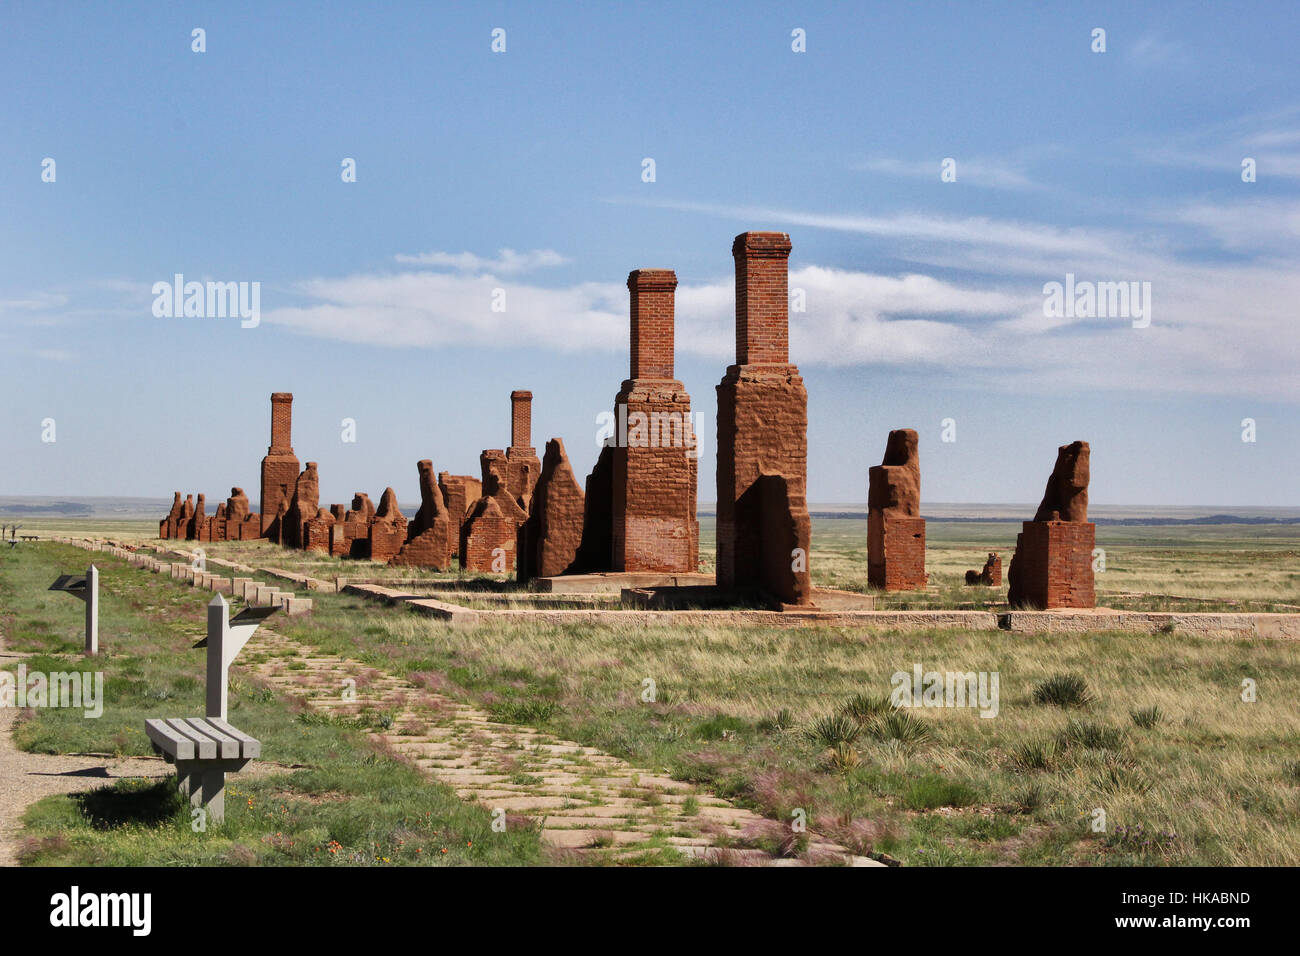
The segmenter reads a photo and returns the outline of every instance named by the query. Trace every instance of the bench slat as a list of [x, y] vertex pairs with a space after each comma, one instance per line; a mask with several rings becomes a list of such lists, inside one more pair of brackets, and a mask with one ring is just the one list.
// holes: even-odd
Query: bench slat
[[220, 731], [240, 741], [243, 757], [250, 759], [260, 757], [260, 741], [235, 728], [226, 721], [218, 718], [207, 718], [208, 723]]
[[193, 759], [195, 754], [195, 745], [193, 740], [176, 732], [162, 719], [147, 719], [146, 724], [146, 732], [152, 742], [164, 752], [178, 760], [186, 760]]
[[205, 760], [210, 759], [216, 759], [217, 753], [217, 741], [188, 724], [186, 720], [173, 718], [167, 720], [168, 725], [183, 736], [188, 736], [196, 745], [197, 759]]
[[186, 722], [197, 731], [217, 741], [221, 758], [226, 759], [239, 758], [241, 753], [241, 742], [237, 739], [220, 731], [203, 718], [187, 718]]

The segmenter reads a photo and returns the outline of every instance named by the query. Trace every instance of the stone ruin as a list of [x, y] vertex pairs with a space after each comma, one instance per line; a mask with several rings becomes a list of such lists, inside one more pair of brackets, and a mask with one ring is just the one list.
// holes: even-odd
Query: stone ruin
[[391, 559], [390, 564], [446, 570], [450, 569], [453, 544], [451, 516], [438, 483], [435, 479], [432, 462], [426, 459], [417, 463], [422, 504], [408, 528], [407, 539], [398, 553]]
[[890, 431], [882, 464], [869, 468], [868, 513], [868, 580], [871, 585], [887, 590], [917, 590], [926, 588], [925, 555], [925, 521], [920, 515], [920, 474], [917, 432], [911, 428]]
[[[268, 539], [287, 546], [403, 565], [447, 569], [455, 551], [465, 572], [516, 572], [520, 579], [594, 571], [685, 573], [698, 571], [697, 456], [689, 393], [674, 376], [675, 272], [644, 268], [629, 273], [630, 371], [615, 399], [616, 431], [581, 488], [559, 438], [547, 443], [544, 463], [531, 443], [531, 391], [511, 392], [511, 445], [484, 451], [480, 458], [481, 478], [433, 472], [430, 460], [419, 462], [421, 506], [408, 524], [390, 487], [377, 508], [359, 491], [350, 506], [320, 506], [318, 465], [311, 461], [301, 471], [291, 443], [292, 394], [273, 393], [271, 443], [261, 465], [261, 514], [249, 514], [247, 499], [238, 488], [210, 519], [178, 493], [159, 530], [163, 538], [207, 534], [214, 540]], [[737, 358], [718, 387], [718, 582], [724, 588], [759, 589], [782, 605], [811, 606], [809, 566], [810, 521], [805, 500], [807, 395], [797, 367], [788, 361], [787, 265], [791, 244], [785, 233], [751, 232], [735, 239]]]
[[981, 570], [966, 570], [965, 575], [965, 585], [976, 586], [976, 585], [998, 587], [1002, 582], [1002, 564], [1000, 555], [995, 552], [989, 552], [985, 564]]
[[[369, 543], [369, 529], [376, 512], [373, 503], [364, 492], [355, 492], [349, 509], [342, 509], [339, 505], [333, 506], [332, 514], [335, 518], [335, 523], [331, 529], [330, 548], [331, 555], [339, 557], [368, 558], [370, 554]], [[343, 512], [340, 520], [339, 509]]]
[[397, 556], [406, 542], [408, 526], [407, 519], [401, 514], [393, 488], [387, 487], [383, 494], [378, 508], [369, 524], [368, 533], [369, 540], [368, 555], [371, 560], [387, 563]]
[[458, 550], [459, 531], [474, 504], [482, 495], [482, 482], [480, 478], [461, 475], [451, 475], [445, 471], [438, 474], [438, 485], [451, 521], [455, 541], [453, 550]]
[[1042, 609], [1066, 607], [1085, 608], [1096, 607], [1092, 555], [1095, 545], [1095, 525], [1087, 520], [1088, 488], [1090, 473], [1090, 449], [1087, 442], [1077, 441], [1059, 448], [1057, 461], [1034, 519], [1023, 523], [1008, 571], [1008, 600], [1011, 605]]
[[508, 486], [508, 461], [506, 453], [499, 449], [488, 449], [481, 454], [482, 482], [483, 494], [473, 505], [460, 530], [459, 545], [460, 568], [466, 571], [508, 573], [516, 571], [517, 534], [527, 517], [527, 512]]
[[670, 269], [634, 269], [626, 279], [630, 295], [630, 374], [615, 399], [616, 434], [612, 452], [611, 570], [618, 572], [693, 572], [698, 569], [697, 462], [689, 393], [674, 376], [674, 335], [676, 274]]
[[261, 536], [280, 541], [284, 538], [279, 523], [282, 514], [286, 513], [297, 484], [299, 464], [291, 446], [292, 393], [272, 393], [271, 398], [271, 443], [261, 465]]
[[[471, 503], [459, 527], [458, 548], [461, 569], [467, 571], [503, 573], [515, 572], [519, 533], [528, 516], [528, 510], [542, 467], [531, 441], [531, 392], [516, 390], [511, 393], [511, 445], [506, 449], [486, 449], [480, 456], [482, 478], [478, 485], [479, 497]], [[455, 483], [456, 476], [447, 476], [448, 501], [474, 489], [468, 478]]]
[[585, 496], [574, 474], [561, 439], [555, 438], [547, 442], [541, 473], [533, 492], [528, 517], [518, 533], [518, 579], [522, 582], [534, 578], [574, 573], [583, 535], [585, 507]]
[[773, 232], [748, 232], [737, 236], [733, 244], [736, 282], [736, 360], [717, 387], [717, 583], [722, 588], [757, 587], [783, 605], [806, 606], [813, 604], [809, 560], [811, 525], [806, 503], [807, 425], [807, 393], [798, 370], [788, 359], [788, 257], [792, 246], [788, 234]]

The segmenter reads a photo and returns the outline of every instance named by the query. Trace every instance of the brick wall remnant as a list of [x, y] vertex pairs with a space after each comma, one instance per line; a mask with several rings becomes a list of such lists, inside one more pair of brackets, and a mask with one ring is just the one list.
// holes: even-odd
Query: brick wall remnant
[[1095, 585], [1091, 554], [1095, 547], [1095, 525], [1087, 520], [1088, 487], [1090, 479], [1090, 448], [1087, 442], [1077, 441], [1058, 448], [1058, 457], [1034, 520], [1023, 523], [1008, 571], [1008, 600], [1011, 605], [1045, 609], [1061, 607], [1095, 607]]
[[985, 564], [981, 570], [966, 570], [965, 575], [965, 585], [974, 585], [998, 587], [1002, 582], [1002, 564], [1000, 555], [995, 552], [989, 552]]
[[890, 431], [882, 464], [869, 468], [868, 511], [868, 580], [871, 585], [888, 590], [908, 590], [925, 589], [927, 582], [925, 567], [925, 522], [920, 513], [919, 435], [911, 428]]
[[615, 399], [616, 438], [613, 455], [611, 547], [613, 571], [695, 572], [698, 568], [697, 461], [690, 398], [682, 383], [674, 379], [674, 322], [676, 274], [668, 269], [643, 269], [630, 272], [627, 281], [630, 297], [630, 374]]
[[614, 439], [610, 439], [602, 449], [585, 483], [582, 536], [573, 566], [573, 573], [602, 573], [612, 571], [613, 481]]
[[524, 510], [528, 509], [531, 496], [541, 471], [541, 463], [531, 442], [531, 408], [533, 395], [531, 391], [516, 390], [511, 392], [511, 444], [505, 451], [505, 468], [504, 475], [505, 487]]
[[283, 503], [286, 511], [293, 494], [299, 472], [299, 463], [291, 448], [292, 394], [279, 392], [271, 394], [271, 443], [261, 465], [261, 496], [260, 507], [262, 536], [279, 541], [285, 537], [276, 524]]
[[159, 537], [165, 539], [177, 538], [177, 529], [183, 508], [180, 491], [176, 491], [170, 508], [166, 516], [160, 521], [159, 532]]
[[399, 509], [395, 493], [389, 486], [383, 494], [378, 508], [370, 522], [369, 531], [369, 557], [373, 560], [387, 563], [400, 551], [406, 539], [408, 522]]
[[283, 530], [282, 539], [285, 546], [293, 548], [305, 548], [305, 526], [308, 521], [316, 518], [319, 507], [319, 480], [316, 462], [308, 462], [302, 472], [297, 476], [293, 495], [291, 499]]
[[517, 546], [519, 580], [524, 583], [534, 577], [546, 577], [571, 573], [583, 535], [584, 495], [574, 474], [561, 439], [553, 438], [546, 444], [541, 473], [533, 492], [528, 518], [519, 530]]
[[[807, 392], [797, 367], [788, 361], [788, 257], [792, 246], [787, 234], [773, 232], [748, 232], [737, 236], [733, 244], [736, 281], [736, 360], [718, 386], [717, 509], [717, 580], [721, 587], [757, 586], [784, 605], [810, 605], [813, 599], [809, 569], [810, 523], [806, 508]], [[784, 497], [786, 514], [774, 514]], [[783, 481], [760, 483], [765, 476]]]
[[435, 480], [432, 461], [422, 460], [417, 464], [421, 496], [421, 505], [408, 529], [407, 540], [397, 555], [391, 559], [390, 564], [447, 570], [450, 566], [452, 549], [452, 521], [440, 488]]

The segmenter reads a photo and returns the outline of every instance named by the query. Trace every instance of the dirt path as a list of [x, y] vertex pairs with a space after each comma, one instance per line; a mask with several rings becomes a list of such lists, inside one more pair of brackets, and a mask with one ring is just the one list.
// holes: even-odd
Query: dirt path
[[[312, 709], [341, 716], [383, 715], [392, 722], [382, 730], [369, 730], [379, 743], [415, 764], [433, 779], [451, 786], [462, 799], [477, 802], [495, 813], [541, 821], [543, 841], [551, 846], [583, 854], [601, 854], [621, 860], [658, 847], [668, 847], [689, 855], [749, 864], [774, 863], [765, 850], [740, 848], [762, 837], [769, 843], [780, 839], [781, 825], [682, 782], [631, 765], [617, 757], [525, 727], [494, 722], [489, 714], [356, 661], [330, 656], [315, 656], [298, 644], [262, 626], [244, 651], [246, 668]], [[809, 862], [883, 866], [810, 833], [806, 852], [800, 858], [775, 861], [779, 865], [798, 865]]]
[[[117, 758], [102, 754], [44, 755], [27, 753], [16, 749], [12, 739], [12, 731], [18, 712], [15, 708], [0, 707], [0, 866], [18, 865], [17, 855], [21, 816], [30, 805], [47, 795], [83, 791], [106, 785], [117, 779], [129, 777], [161, 778], [170, 775], [171, 769], [159, 758]], [[0, 667], [8, 667], [31, 655], [5, 650], [4, 636], [0, 633]]]

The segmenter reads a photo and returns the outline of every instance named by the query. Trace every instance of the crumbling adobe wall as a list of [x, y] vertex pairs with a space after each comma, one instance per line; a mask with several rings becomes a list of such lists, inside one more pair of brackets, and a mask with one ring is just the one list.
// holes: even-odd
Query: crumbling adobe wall
[[602, 449], [592, 470], [586, 479], [581, 542], [574, 560], [572, 573], [603, 573], [613, 570], [612, 553], [614, 447], [611, 439]]
[[452, 550], [451, 521], [441, 490], [435, 481], [432, 462], [428, 460], [421, 460], [418, 465], [421, 505], [408, 529], [408, 538], [399, 553], [389, 563], [394, 565], [415, 566], [444, 570], [450, 567]]
[[394, 490], [389, 486], [382, 495], [380, 504], [369, 524], [369, 556], [372, 560], [386, 563], [398, 554], [406, 540], [408, 522], [399, 509]]
[[165, 539], [177, 538], [177, 530], [182, 511], [182, 503], [180, 491], [176, 491], [170, 508], [166, 516], [160, 521], [159, 532], [159, 537]]
[[463, 528], [460, 543], [460, 562], [463, 570], [480, 572], [509, 573], [515, 569], [518, 529], [521, 522], [514, 516], [503, 512], [501, 497], [486, 495], [478, 500]]
[[316, 462], [308, 462], [304, 470], [298, 475], [282, 533], [283, 542], [287, 547], [300, 548], [305, 547], [305, 526], [308, 521], [316, 518], [319, 507], [319, 480]]
[[583, 535], [584, 495], [574, 474], [561, 439], [555, 438], [547, 442], [540, 477], [533, 491], [529, 516], [519, 530], [517, 546], [519, 580], [524, 583], [534, 577], [545, 577], [571, 573]]
[[[797, 367], [788, 362], [788, 257], [792, 244], [784, 233], [752, 232], [737, 236], [732, 248], [736, 269], [736, 314], [737, 364], [730, 366], [718, 388], [717, 498], [718, 584], [723, 587], [781, 587], [768, 593], [782, 604], [811, 605], [811, 582], [809, 568], [810, 526], [806, 507], [807, 393]], [[755, 487], [764, 475], [782, 478], [789, 512], [778, 520], [763, 504], [780, 496]], [[792, 564], [791, 575], [783, 586], [769, 573], [782, 561]]]
[[[527, 513], [506, 486], [507, 460], [504, 450], [488, 449], [481, 454], [482, 482], [483, 494], [475, 504], [461, 529], [459, 553], [460, 565], [463, 570], [486, 572], [514, 571], [518, 530], [527, 518]], [[505, 556], [506, 566], [501, 568], [499, 560], [494, 560], [498, 548]], [[489, 499], [497, 503], [495, 509], [489, 509], [485, 506]]]
[[965, 574], [965, 584], [970, 585], [976, 585], [998, 587], [1002, 582], [1002, 564], [1000, 555], [995, 552], [989, 552], [985, 564], [981, 570], [968, 570]]
[[1087, 521], [1088, 486], [1090, 478], [1090, 448], [1087, 442], [1077, 441], [1058, 448], [1058, 457], [1034, 520], [1023, 523], [1008, 571], [1008, 600], [1011, 605], [1045, 609], [1063, 607], [1095, 607], [1095, 593], [1092, 553], [1095, 547], [1095, 525]]
[[869, 468], [868, 513], [868, 582], [874, 586], [889, 590], [925, 589], [927, 582], [925, 567], [925, 521], [920, 516], [920, 493], [919, 440], [917, 432], [911, 428], [890, 431], [882, 464]]

